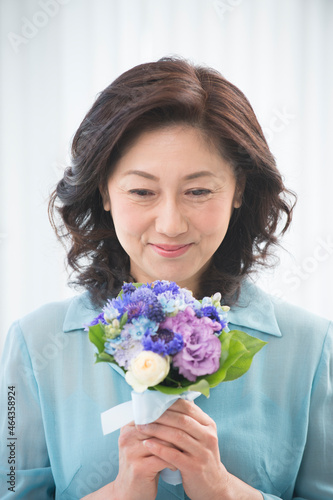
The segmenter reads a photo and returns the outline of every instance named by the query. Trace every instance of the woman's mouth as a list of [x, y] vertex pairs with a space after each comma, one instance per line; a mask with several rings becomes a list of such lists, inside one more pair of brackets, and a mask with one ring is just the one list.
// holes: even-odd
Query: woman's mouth
[[150, 245], [155, 252], [163, 257], [172, 258], [178, 257], [186, 253], [192, 245], [192, 243], [184, 245], [151, 244]]

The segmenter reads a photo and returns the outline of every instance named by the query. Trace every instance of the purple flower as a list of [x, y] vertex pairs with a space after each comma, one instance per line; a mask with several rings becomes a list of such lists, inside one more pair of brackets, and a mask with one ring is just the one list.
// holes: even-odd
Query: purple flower
[[[137, 340], [130, 338], [126, 338], [128, 339], [122, 340], [117, 346], [116, 344], [114, 351], [110, 354], [113, 354], [115, 360], [119, 366], [124, 367], [125, 370], [128, 370], [131, 362], [143, 349], [141, 342]], [[104, 350], [107, 352], [107, 349]]]
[[128, 315], [128, 319], [136, 318], [140, 316], [144, 316], [153, 321], [159, 323], [164, 320], [165, 316], [161, 305], [152, 290], [144, 286], [142, 286], [130, 295], [131, 299], [130, 303], [127, 307]]
[[192, 382], [199, 376], [211, 374], [218, 370], [221, 353], [221, 344], [214, 332], [219, 331], [221, 327], [220, 323], [207, 317], [198, 318], [191, 307], [187, 307], [185, 311], [180, 312], [175, 316], [166, 318], [161, 327], [182, 335], [184, 342], [184, 348], [173, 357], [173, 366], [179, 369], [179, 373]]
[[146, 306], [145, 302], [141, 301], [135, 301], [137, 302], [130, 303], [126, 308], [128, 315], [128, 319], [129, 321], [133, 319], [133, 318], [137, 318], [143, 315], [145, 315], [146, 310]]
[[85, 331], [87, 331], [89, 330], [89, 326], [93, 326], [99, 324], [101, 321], [101, 323], [106, 325], [108, 323], [105, 321], [104, 314], [103, 312], [102, 312], [89, 323], [90, 324], [85, 325]]
[[226, 327], [227, 323], [226, 321], [221, 320], [221, 318], [216, 308], [217, 307], [215, 307], [211, 305], [207, 305], [196, 311], [196, 315], [199, 317], [203, 317], [204, 316], [209, 318], [215, 321], [220, 323], [220, 330], [221, 330]]
[[169, 282], [165, 280], [161, 280], [163, 281], [157, 281], [153, 283], [153, 287], [152, 289], [154, 293], [154, 294], [158, 295], [167, 291], [168, 291], [172, 292], [173, 296], [179, 294], [180, 289], [178, 285], [174, 282]]
[[122, 287], [123, 293], [126, 294], [130, 294], [136, 290], [136, 287], [131, 283], [127, 283], [125, 282]]
[[184, 347], [184, 342], [181, 334], [172, 332], [171, 330], [165, 329], [159, 329], [156, 333], [148, 330], [145, 334], [141, 341], [143, 346], [144, 350], [148, 350], [163, 355], [174, 355], [180, 351]]
[[108, 321], [112, 321], [112, 319], [120, 319], [122, 316], [126, 311], [126, 307], [130, 302], [130, 296], [129, 294], [125, 294], [122, 298], [114, 298], [110, 300], [109, 299], [103, 309], [105, 316], [105, 317]]

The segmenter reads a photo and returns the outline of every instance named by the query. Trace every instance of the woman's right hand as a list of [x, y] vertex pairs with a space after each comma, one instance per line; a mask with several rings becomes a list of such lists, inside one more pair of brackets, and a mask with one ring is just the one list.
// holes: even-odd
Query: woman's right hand
[[[131, 423], [121, 428], [119, 440], [119, 471], [116, 479], [99, 490], [86, 496], [81, 500], [107, 500], [112, 498], [112, 500], [155, 500], [157, 494], [159, 473], [163, 468], [177, 469], [158, 457], [150, 453], [143, 443], [147, 436], [138, 430], [133, 421]], [[163, 442], [164, 445], [173, 446], [169, 443]]]

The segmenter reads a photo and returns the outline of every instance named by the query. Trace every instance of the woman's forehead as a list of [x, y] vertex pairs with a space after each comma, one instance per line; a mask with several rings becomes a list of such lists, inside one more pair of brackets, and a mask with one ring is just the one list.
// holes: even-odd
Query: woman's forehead
[[198, 128], [181, 125], [175, 125], [148, 131], [141, 133], [116, 163], [112, 175], [116, 173], [123, 176], [138, 175], [154, 180], [158, 178], [160, 174], [165, 174], [167, 170], [171, 174], [176, 171], [183, 177], [189, 180], [201, 177], [209, 177], [220, 175], [221, 170], [230, 170], [230, 166], [217, 149]]

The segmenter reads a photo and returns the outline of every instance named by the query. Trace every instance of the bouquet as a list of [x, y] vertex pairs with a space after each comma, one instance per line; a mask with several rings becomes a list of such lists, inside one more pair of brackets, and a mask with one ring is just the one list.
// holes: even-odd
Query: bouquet
[[[96, 362], [109, 362], [122, 371], [128, 384], [133, 388], [132, 397], [138, 394], [152, 396], [155, 403], [165, 399], [165, 404], [159, 414], [154, 413], [153, 418], [145, 416], [145, 421], [136, 423], [147, 423], [156, 419], [179, 397], [193, 399], [197, 395], [203, 394], [209, 398], [210, 389], [222, 382], [234, 380], [246, 373], [250, 367], [253, 357], [266, 343], [239, 330], [229, 330], [227, 318], [228, 306], [221, 305], [221, 294], [217, 293], [198, 301], [188, 289], [179, 287], [176, 283], [163, 280], [145, 284], [141, 283], [124, 283], [117, 297], [108, 301], [101, 312], [88, 326], [90, 341], [97, 347]], [[140, 405], [144, 404], [142, 398], [136, 398]], [[157, 396], [156, 391], [165, 395]]]

